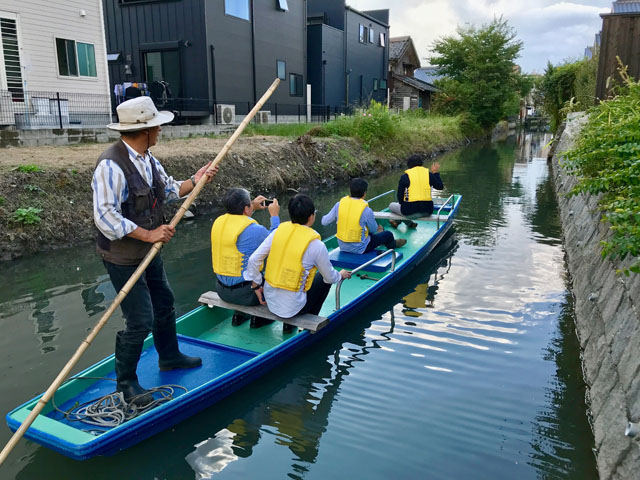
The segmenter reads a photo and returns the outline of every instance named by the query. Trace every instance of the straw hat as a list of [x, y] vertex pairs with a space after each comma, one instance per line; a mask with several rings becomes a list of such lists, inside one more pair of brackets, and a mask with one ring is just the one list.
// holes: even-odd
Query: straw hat
[[124, 102], [117, 106], [117, 111], [119, 123], [114, 123], [107, 125], [107, 128], [118, 131], [134, 131], [141, 130], [161, 125], [170, 122], [174, 119], [174, 113], [167, 111], [158, 111], [150, 97], [146, 96], [140, 96]]

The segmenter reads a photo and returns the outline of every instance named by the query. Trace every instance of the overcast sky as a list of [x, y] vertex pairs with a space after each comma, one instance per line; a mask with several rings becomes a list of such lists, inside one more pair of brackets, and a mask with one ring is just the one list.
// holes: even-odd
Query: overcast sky
[[432, 42], [439, 37], [455, 34], [457, 25], [472, 24], [478, 26], [502, 15], [517, 32], [524, 45], [518, 62], [526, 73], [543, 73], [548, 60], [555, 64], [567, 59], [575, 59], [583, 57], [585, 47], [593, 44], [595, 34], [602, 29], [602, 20], [598, 14], [611, 11], [612, 0], [580, 0], [566, 1], [544, 0], [347, 0], [347, 4], [359, 10], [390, 9], [391, 37], [410, 35], [414, 41], [423, 66], [427, 65]]

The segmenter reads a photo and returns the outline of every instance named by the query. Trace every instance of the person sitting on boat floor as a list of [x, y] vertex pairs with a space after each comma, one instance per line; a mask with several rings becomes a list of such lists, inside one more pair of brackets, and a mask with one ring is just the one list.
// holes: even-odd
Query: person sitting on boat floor
[[[97, 252], [101, 257], [116, 292], [120, 291], [137, 269], [155, 242], [169, 243], [175, 232], [174, 226], [165, 224], [164, 203], [187, 196], [205, 174], [209, 183], [218, 170], [217, 166], [209, 170], [210, 162], [185, 181], [177, 181], [167, 175], [161, 164], [148, 150], [157, 143], [161, 125], [172, 121], [174, 114], [167, 111], [158, 112], [150, 97], [142, 96], [121, 103], [117, 108], [119, 123], [111, 124], [107, 128], [121, 132], [121, 139], [105, 150], [97, 161], [92, 181], [94, 221], [97, 228]], [[126, 327], [116, 334], [115, 355], [116, 389], [122, 393], [126, 402], [144, 406], [154, 400], [152, 395], [139, 384], [136, 371], [145, 339], [151, 331], [158, 356], [160, 370], [198, 368], [202, 363], [201, 358], [188, 356], [180, 352], [176, 332], [176, 317], [173, 292], [168, 281], [159, 252], [130, 290], [121, 305]]]
[[350, 196], [346, 196], [336, 203], [329, 213], [322, 217], [321, 222], [325, 226], [337, 221], [337, 237], [340, 250], [347, 253], [362, 254], [375, 250], [379, 245], [383, 245], [389, 249], [394, 249], [407, 244], [405, 239], [395, 239], [393, 233], [389, 231], [384, 231], [383, 227], [376, 222], [373, 211], [365, 200], [366, 193], [368, 188], [368, 182], [361, 178], [353, 178], [350, 183]]
[[[225, 193], [222, 202], [227, 213], [218, 217], [214, 222], [211, 231], [211, 246], [213, 270], [217, 278], [217, 284], [216, 289], [221, 299], [232, 304], [251, 306], [260, 304], [258, 299], [251, 289], [251, 281], [244, 278], [249, 257], [267, 237], [271, 231], [275, 230], [280, 224], [279, 214], [280, 207], [276, 198], [268, 207], [264, 206], [267, 199], [261, 195], [251, 200], [249, 192], [242, 188], [233, 188]], [[273, 321], [254, 316], [235, 311], [232, 320], [232, 326], [239, 326], [251, 317], [250, 328], [258, 328]], [[261, 210], [268, 208], [271, 217], [269, 230], [251, 218], [255, 210]]]
[[[414, 154], [408, 158], [407, 163], [408, 168], [400, 178], [397, 191], [398, 202], [394, 202], [389, 205], [389, 210], [393, 213], [404, 216], [409, 218], [405, 222], [409, 228], [416, 228], [417, 224], [410, 219], [417, 218], [429, 216], [433, 213], [434, 208], [431, 193], [431, 188], [441, 191], [444, 187], [439, 172], [439, 163], [435, 162], [432, 166], [430, 171], [423, 166], [423, 160], [420, 155]], [[401, 222], [395, 220], [388, 220], [392, 227], [397, 228]]]
[[[271, 312], [282, 318], [291, 318], [297, 315], [307, 313], [318, 315], [329, 292], [331, 285], [351, 276], [351, 272], [346, 270], [338, 271], [334, 269], [330, 261], [328, 251], [320, 236], [312, 227], [315, 221], [315, 207], [311, 198], [304, 194], [298, 194], [290, 199], [288, 206], [291, 221], [282, 223], [275, 231], [271, 233], [251, 256], [244, 277], [252, 281], [252, 287], [261, 304], [266, 304]], [[263, 277], [261, 273], [261, 265], [268, 255], [268, 259], [264, 277], [266, 281], [263, 287]], [[291, 333], [294, 329], [293, 325], [284, 322], [283, 333]]]

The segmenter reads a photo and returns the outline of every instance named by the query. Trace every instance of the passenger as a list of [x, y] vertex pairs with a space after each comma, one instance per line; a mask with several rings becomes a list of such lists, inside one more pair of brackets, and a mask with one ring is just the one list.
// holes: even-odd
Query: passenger
[[[279, 215], [280, 207], [276, 199], [266, 208], [264, 203], [267, 199], [263, 195], [258, 196], [252, 201], [247, 190], [240, 188], [234, 188], [225, 193], [223, 200], [223, 205], [227, 213], [219, 217], [214, 221], [211, 231], [212, 264], [214, 272], [217, 276], [216, 289], [221, 299], [227, 302], [239, 305], [260, 305], [251, 288], [251, 282], [243, 277], [250, 256], [272, 231], [276, 229], [280, 223]], [[232, 326], [239, 326], [251, 317], [250, 328], [258, 328], [273, 321], [254, 316], [235, 311], [232, 320]], [[255, 210], [261, 210], [268, 208], [271, 218], [269, 230], [255, 221], [251, 217]]]
[[[407, 161], [408, 168], [400, 178], [397, 191], [398, 202], [394, 202], [389, 205], [390, 212], [410, 218], [416, 218], [430, 216], [433, 212], [433, 203], [431, 195], [431, 187], [441, 191], [444, 187], [439, 172], [439, 163], [435, 162], [431, 168], [431, 172], [423, 166], [423, 158], [416, 154], [409, 157]], [[416, 228], [418, 224], [410, 220], [405, 221], [409, 228]], [[394, 220], [389, 221], [392, 227], [397, 228], [401, 222]]]
[[340, 250], [347, 253], [362, 254], [372, 251], [380, 245], [384, 245], [390, 250], [407, 244], [405, 239], [395, 239], [393, 234], [388, 231], [384, 231], [383, 227], [377, 224], [372, 210], [364, 199], [366, 195], [368, 184], [363, 178], [353, 178], [350, 183], [350, 196], [346, 196], [336, 203], [330, 212], [322, 218], [321, 223], [325, 226], [337, 221], [337, 237]]
[[[266, 239], [250, 257], [245, 277], [253, 282], [252, 287], [261, 304], [266, 304], [271, 312], [283, 318], [290, 318], [300, 314], [308, 313], [318, 315], [332, 285], [342, 279], [351, 277], [351, 272], [345, 270], [337, 271], [332, 267], [327, 249], [318, 233], [311, 228], [315, 221], [315, 208], [311, 198], [303, 194], [298, 194], [289, 201], [288, 208], [291, 221], [283, 223], [274, 231]], [[263, 289], [263, 277], [260, 271], [262, 263], [268, 255], [265, 277], [266, 281]], [[283, 333], [289, 333], [294, 330], [294, 326], [284, 322]]]

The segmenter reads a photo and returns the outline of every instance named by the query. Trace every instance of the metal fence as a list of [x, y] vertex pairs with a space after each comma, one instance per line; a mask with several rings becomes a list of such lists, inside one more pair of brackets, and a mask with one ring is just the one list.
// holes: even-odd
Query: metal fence
[[[112, 99], [109, 95], [36, 91], [13, 92], [0, 90], [0, 128], [10, 126], [18, 129], [69, 128], [102, 128], [112, 121]], [[175, 115], [174, 124], [204, 124], [228, 125], [239, 124], [253, 107], [253, 103], [249, 101], [218, 101], [206, 99], [180, 98], [154, 99], [158, 109], [172, 111]], [[320, 123], [329, 121], [343, 115], [353, 115], [354, 111], [353, 107], [280, 103], [273, 102], [265, 104], [253, 121], [258, 124], [316, 122]]]

